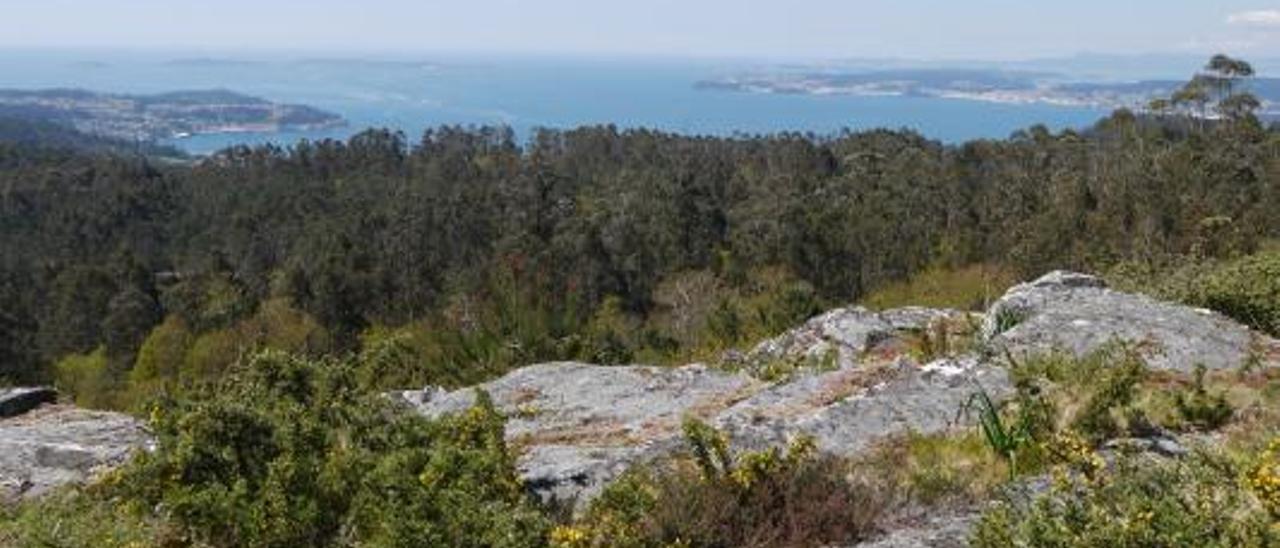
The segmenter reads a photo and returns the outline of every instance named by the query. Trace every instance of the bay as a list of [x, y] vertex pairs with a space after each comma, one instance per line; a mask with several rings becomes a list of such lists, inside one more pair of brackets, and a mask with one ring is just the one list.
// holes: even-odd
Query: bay
[[351, 123], [348, 127], [317, 132], [199, 135], [172, 142], [193, 153], [206, 153], [235, 144], [274, 143], [288, 145], [300, 139], [343, 138], [371, 126], [398, 129], [415, 141], [425, 129], [442, 125], [507, 125], [523, 138], [537, 127], [561, 128], [605, 124], [628, 128], [642, 127], [681, 133], [719, 136], [789, 132], [831, 134], [845, 129], [906, 128], [952, 144], [979, 138], [1000, 138], [1038, 123], [1054, 129], [1088, 126], [1107, 113], [1097, 109], [1036, 104], [1004, 104], [939, 98], [882, 96], [875, 97], [762, 94], [696, 88], [695, 83], [749, 67], [751, 61], [630, 58], [470, 55], [354, 57], [339, 55], [238, 53], [213, 55], [203, 52], [60, 51], [0, 51], [0, 88], [73, 87], [105, 92], [152, 93], [180, 90], [222, 88], [283, 102], [307, 104], [341, 114]]

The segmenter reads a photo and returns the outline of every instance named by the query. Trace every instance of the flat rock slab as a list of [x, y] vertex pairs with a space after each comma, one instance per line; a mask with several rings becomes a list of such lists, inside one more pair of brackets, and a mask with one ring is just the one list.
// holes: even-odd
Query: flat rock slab
[[[532, 444], [562, 444], [583, 440], [610, 445], [636, 445], [679, 427], [683, 417], [690, 413], [707, 416], [756, 391], [762, 384], [743, 374], [731, 373], [696, 365], [682, 367], [602, 366], [565, 362], [529, 366], [478, 387], [489, 394], [498, 410], [508, 415], [507, 436]], [[426, 391], [401, 393], [401, 397], [429, 417], [466, 410], [476, 402], [476, 390], [468, 388], [452, 392]]]
[[[517, 465], [525, 483], [545, 500], [575, 500], [581, 505], [633, 464], [672, 455], [684, 446], [680, 427], [685, 416], [696, 416], [725, 430], [737, 449], [758, 448], [782, 444], [799, 435], [813, 435], [821, 451], [847, 456], [869, 448], [876, 440], [910, 431], [930, 434], [956, 425], [961, 406], [980, 386], [998, 395], [1008, 392], [1008, 381], [1003, 369], [970, 360], [942, 361], [922, 367], [903, 361], [886, 366], [842, 370], [806, 376], [781, 384], [768, 384], [740, 374], [695, 365], [676, 368], [634, 366], [616, 367], [561, 363], [530, 366], [478, 387], [490, 394], [496, 407], [508, 417], [507, 440], [522, 453]], [[429, 389], [394, 394], [428, 417], [466, 410], [477, 401], [474, 388], [451, 392]]]
[[1275, 342], [1219, 314], [1210, 311], [1159, 301], [1148, 297], [1109, 290], [1102, 280], [1094, 276], [1060, 271], [1015, 287], [993, 305], [984, 321], [983, 337], [995, 347], [1007, 350], [1018, 358], [1057, 351], [1083, 356], [1117, 340], [1130, 345], [1141, 353], [1152, 368], [1189, 372], [1199, 363], [1213, 370], [1236, 368], [1253, 359], [1263, 358]]
[[91, 411], [68, 406], [48, 405], [16, 417], [0, 420], [0, 500], [10, 500], [38, 496], [61, 485], [83, 482], [98, 473], [121, 464], [135, 451], [148, 447], [151, 438], [139, 420], [117, 413]]
[[0, 419], [13, 417], [24, 414], [41, 405], [48, 403], [54, 403], [57, 399], [58, 393], [51, 387], [19, 387], [17, 388], [0, 388]]
[[933, 434], [971, 423], [961, 411], [972, 395], [983, 390], [998, 400], [1013, 392], [1006, 370], [969, 358], [940, 360], [921, 367], [904, 359], [891, 365], [860, 370], [841, 370], [804, 378], [765, 390], [717, 415], [715, 424], [730, 434], [736, 445], [758, 449], [782, 444], [799, 435], [812, 435], [820, 451], [839, 456], [851, 456], [864, 451], [885, 438], [906, 433]]

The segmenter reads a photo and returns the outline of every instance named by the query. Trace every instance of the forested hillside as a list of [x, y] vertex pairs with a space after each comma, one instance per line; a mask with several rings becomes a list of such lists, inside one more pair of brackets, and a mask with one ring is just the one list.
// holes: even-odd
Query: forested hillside
[[378, 351], [384, 354], [374, 375], [383, 386], [460, 385], [491, 377], [516, 365], [563, 357], [602, 363], [665, 362], [701, 357], [790, 327], [829, 304], [856, 301], [879, 289], [927, 272], [978, 267], [1001, 280], [1061, 268], [1154, 273], [1175, 265], [1247, 254], [1280, 231], [1280, 133], [1264, 128], [1230, 85], [1239, 75], [1215, 70], [1220, 80], [1198, 80], [1204, 103], [1174, 98], [1203, 112], [1218, 104], [1221, 116], [1209, 120], [1181, 110], [1141, 116], [1121, 110], [1088, 130], [1054, 133], [1037, 126], [1003, 140], [944, 145], [908, 131], [876, 131], [826, 136], [788, 134], [713, 138], [601, 127], [539, 131], [523, 144], [507, 129], [443, 127], [415, 138], [375, 129], [343, 141], [227, 150], [192, 165], [175, 165], [138, 156], [96, 152], [33, 154], [26, 146], [0, 145], [0, 375], [12, 382], [56, 381], [91, 406], [128, 407], [144, 394], [213, 380], [239, 356], [264, 346], [312, 355]]

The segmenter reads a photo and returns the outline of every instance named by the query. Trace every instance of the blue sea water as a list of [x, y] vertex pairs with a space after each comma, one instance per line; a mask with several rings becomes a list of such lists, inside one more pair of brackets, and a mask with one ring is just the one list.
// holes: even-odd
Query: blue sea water
[[621, 127], [647, 127], [688, 134], [725, 135], [792, 131], [828, 134], [844, 129], [911, 128], [929, 137], [953, 143], [979, 138], [1002, 138], [1017, 130], [1041, 123], [1055, 129], [1088, 126], [1106, 113], [1094, 109], [1040, 105], [1017, 105], [931, 98], [780, 95], [696, 89], [696, 82], [742, 69], [745, 62], [672, 59], [466, 56], [386, 59], [378, 62], [300, 55], [193, 56], [176, 53], [73, 51], [48, 52], [0, 51], [0, 88], [76, 87], [97, 91], [147, 93], [192, 89], [224, 88], [282, 102], [303, 103], [339, 113], [351, 122], [349, 127], [310, 133], [205, 135], [174, 141], [191, 152], [206, 153], [235, 143], [292, 143], [300, 139], [341, 138], [368, 127], [388, 127], [404, 131], [413, 140], [426, 128], [449, 124], [510, 126], [522, 137], [535, 127], [565, 128], [593, 124], [614, 124]]

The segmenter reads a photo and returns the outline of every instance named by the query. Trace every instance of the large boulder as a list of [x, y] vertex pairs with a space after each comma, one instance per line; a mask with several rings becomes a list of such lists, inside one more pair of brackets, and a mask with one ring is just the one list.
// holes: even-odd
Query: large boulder
[[[507, 438], [522, 453], [517, 467], [527, 485], [546, 500], [584, 502], [632, 465], [673, 454], [683, 446], [680, 425], [686, 416], [698, 417], [725, 430], [737, 449], [777, 446], [801, 434], [812, 436], [822, 452], [847, 456], [866, 449], [879, 439], [911, 431], [924, 433], [937, 432], [955, 425], [964, 401], [980, 387], [999, 395], [1010, 390], [1004, 370], [970, 359], [941, 361], [921, 367], [906, 360], [802, 376], [780, 384], [765, 383], [742, 374], [694, 365], [676, 368], [635, 366], [616, 367], [561, 363], [530, 366], [478, 387], [490, 395], [496, 407], [509, 416]], [[432, 417], [463, 410], [477, 402], [474, 388], [451, 392], [429, 389], [394, 394], [422, 413]]]
[[10, 500], [38, 496], [62, 485], [83, 482], [122, 463], [135, 451], [149, 446], [150, 438], [142, 423], [132, 417], [117, 413], [91, 411], [63, 405], [46, 405], [14, 417], [0, 419], [0, 500]]
[[21, 415], [43, 404], [56, 402], [57, 392], [53, 388], [45, 387], [17, 387], [15, 388], [0, 388], [0, 419]]
[[1264, 359], [1275, 347], [1275, 342], [1221, 315], [1210, 311], [1164, 302], [1149, 297], [1110, 290], [1102, 279], [1089, 275], [1059, 271], [1013, 288], [991, 307], [984, 321], [982, 335], [991, 347], [1019, 358], [1056, 351], [1082, 356], [1116, 341], [1122, 341], [1141, 353], [1153, 368], [1189, 372], [1199, 363], [1213, 370], [1238, 367], [1253, 359]]
[[898, 351], [903, 337], [925, 331], [942, 322], [963, 323], [969, 316], [957, 310], [909, 307], [877, 312], [860, 307], [835, 309], [811, 319], [801, 326], [759, 344], [745, 356], [746, 364], [754, 365], [780, 360], [828, 365], [833, 369], [844, 369], [856, 367], [869, 355], [881, 350], [891, 355]]

